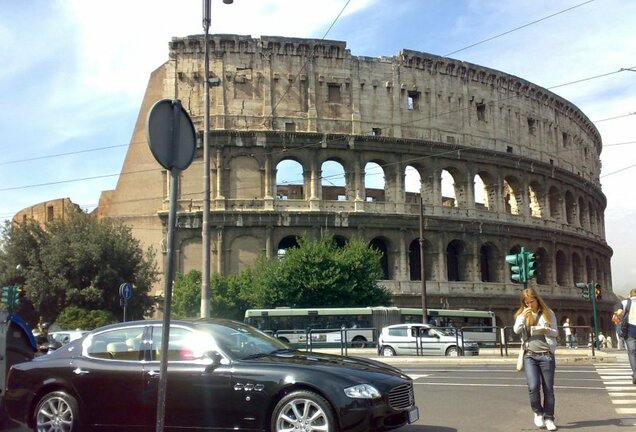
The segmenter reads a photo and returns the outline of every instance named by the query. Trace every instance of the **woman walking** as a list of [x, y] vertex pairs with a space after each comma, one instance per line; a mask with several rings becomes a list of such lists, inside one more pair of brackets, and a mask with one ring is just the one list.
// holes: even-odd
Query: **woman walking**
[[527, 349], [524, 358], [524, 370], [526, 375], [531, 409], [534, 413], [534, 424], [540, 428], [544, 427], [549, 431], [554, 431], [558, 429], [554, 422], [555, 398], [554, 394], [555, 354], [558, 334], [556, 316], [539, 295], [533, 288], [523, 289], [521, 296], [521, 304], [515, 315], [514, 333], [522, 333], [522, 341]]

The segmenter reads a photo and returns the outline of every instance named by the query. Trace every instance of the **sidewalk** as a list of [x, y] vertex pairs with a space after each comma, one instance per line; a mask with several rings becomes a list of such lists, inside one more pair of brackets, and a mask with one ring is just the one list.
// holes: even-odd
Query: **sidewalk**
[[[349, 348], [346, 353], [349, 356], [369, 358], [394, 365], [423, 364], [448, 363], [453, 362], [457, 364], [516, 364], [518, 352], [518, 347], [509, 347], [507, 356], [501, 356], [500, 348], [481, 348], [478, 356], [455, 357], [437, 356], [399, 356], [387, 357], [379, 356], [375, 348]], [[570, 349], [563, 347], [559, 347], [556, 352], [556, 364], [581, 364], [614, 363], [621, 357], [626, 357], [626, 352], [613, 349], [594, 350], [594, 357], [591, 348]], [[313, 351], [341, 355], [341, 349], [326, 348], [324, 349], [317, 349]]]

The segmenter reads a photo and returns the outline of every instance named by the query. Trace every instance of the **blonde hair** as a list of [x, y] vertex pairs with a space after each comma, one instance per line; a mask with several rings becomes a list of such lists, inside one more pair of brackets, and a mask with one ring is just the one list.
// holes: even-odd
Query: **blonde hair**
[[629, 297], [633, 297], [636, 296], [636, 288], [634, 289], [632, 289], [629, 293]]
[[[516, 319], [516, 317], [521, 314], [526, 307], [525, 299], [535, 299], [539, 305], [538, 310], [543, 315], [545, 322], [551, 325], [551, 310], [537, 292], [534, 288], [527, 288], [522, 291], [520, 295], [520, 306], [514, 315]], [[532, 317], [528, 317], [526, 323], [527, 326], [535, 325], [535, 323]], [[636, 288], [634, 291], [636, 292]]]

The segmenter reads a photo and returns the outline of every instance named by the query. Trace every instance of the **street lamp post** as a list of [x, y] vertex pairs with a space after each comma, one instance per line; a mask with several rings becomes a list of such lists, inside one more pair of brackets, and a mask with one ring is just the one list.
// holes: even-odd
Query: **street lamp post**
[[[200, 314], [202, 318], [208, 318], [210, 315], [210, 233], [209, 229], [210, 211], [210, 162], [209, 143], [210, 121], [210, 99], [209, 90], [210, 86], [209, 67], [209, 29], [211, 21], [211, 0], [203, 0], [203, 27], [205, 36], [204, 47], [204, 123], [203, 150], [203, 167], [204, 173], [203, 178], [204, 186], [203, 199], [202, 232], [202, 276], [201, 297]], [[226, 4], [232, 4], [234, 0], [222, 0]]]

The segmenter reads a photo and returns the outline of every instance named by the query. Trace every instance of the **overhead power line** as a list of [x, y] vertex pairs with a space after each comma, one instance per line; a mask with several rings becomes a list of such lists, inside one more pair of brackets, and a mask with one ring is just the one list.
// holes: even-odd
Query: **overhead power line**
[[505, 35], [512, 33], [516, 31], [530, 26], [553, 17], [577, 8], [586, 5], [596, 0], [589, 0], [579, 4], [544, 17], [523, 25], [483, 40], [472, 44], [463, 48], [456, 50], [444, 55], [446, 57], [454, 54], [468, 49], [484, 43], [498, 38]]

